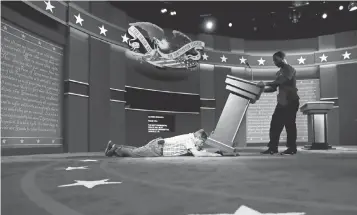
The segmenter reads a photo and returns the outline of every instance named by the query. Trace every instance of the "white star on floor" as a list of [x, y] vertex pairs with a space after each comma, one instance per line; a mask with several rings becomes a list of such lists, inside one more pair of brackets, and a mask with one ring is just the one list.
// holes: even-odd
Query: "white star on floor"
[[51, 4], [50, 0], [47, 1], [49, 2], [44, 1], [46, 5], [46, 12], [48, 10], [52, 11], [50, 12], [53, 13], [53, 10], [52, 9], [56, 8], [52, 5]]
[[239, 59], [241, 64], [245, 64], [247, 59], [246, 60], [243, 56]]
[[99, 26], [100, 32], [100, 34], [104, 34], [102, 35], [106, 36], [106, 32], [109, 31], [103, 27], [105, 26], [103, 24], [100, 28]]
[[305, 64], [305, 62], [306, 58], [302, 58], [302, 56], [298, 59], [297, 59], [299, 62], [299, 64]]
[[343, 54], [342, 54], [345, 60], [346, 59], [350, 59], [350, 57], [351, 53], [348, 53], [347, 51]]
[[327, 57], [329, 56], [325, 56], [324, 54], [318, 58], [322, 59], [321, 60], [322, 63], [324, 61], [327, 62]]
[[191, 215], [305, 215], [305, 213], [298, 212], [280, 213], [261, 213], [257, 211], [243, 205], [243, 206], [240, 207], [235, 213], [231, 214], [226, 213], [214, 214], [188, 214]]
[[264, 60], [261, 58], [260, 60], [256, 60], [259, 62], [259, 65], [264, 65], [265, 60]]
[[127, 43], [129, 38], [125, 35], [127, 34], [124, 34], [124, 36], [121, 36], [123, 40], [121, 41]]
[[222, 62], [227, 62], [225, 61], [229, 58], [227, 58], [223, 55], [224, 56], [220, 57]]
[[80, 17], [80, 13], [76, 16], [75, 14], [74, 16], [76, 19], [76, 24], [78, 24], [79, 23], [82, 27], [82, 23], [84, 20]]
[[205, 52], [202, 56], [203, 58], [203, 60], [208, 60], [208, 56], [209, 57]]
[[81, 166], [79, 167], [68, 167], [64, 170], [69, 171], [79, 169], [88, 169], [88, 166]]
[[86, 160], [79, 160], [82, 162], [97, 162], [99, 160], [84, 159]]
[[104, 180], [92, 181], [87, 181], [75, 180], [76, 183], [64, 185], [57, 186], [60, 187], [65, 187], [80, 186], [84, 186], [90, 189], [96, 186], [101, 185], [116, 184], [120, 184], [123, 182], [106, 182], [110, 179], [102, 179]]

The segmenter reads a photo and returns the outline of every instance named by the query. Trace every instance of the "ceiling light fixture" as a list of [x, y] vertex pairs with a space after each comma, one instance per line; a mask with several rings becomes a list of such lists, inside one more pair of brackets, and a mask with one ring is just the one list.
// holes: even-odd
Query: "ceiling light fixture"
[[232, 23], [229, 23], [228, 26], [231, 27], [232, 27]]
[[289, 17], [292, 22], [292, 23], [296, 24], [294, 23], [298, 23], [301, 17], [301, 13], [297, 11], [294, 9], [289, 15]]
[[342, 6], [343, 5], [339, 6], [339, 10], [343, 10], [345, 8]]
[[176, 15], [176, 11], [171, 11], [170, 14], [171, 15], [173, 16]]
[[322, 16], [323, 19], [326, 19], [327, 17], [327, 13], [324, 13]]
[[349, 5], [348, 4], [348, 9], [349, 11], [353, 11], [357, 10], [357, 5], [356, 1], [351, 1]]
[[161, 13], [166, 13], [167, 11], [167, 9], [163, 8], [162, 10], [161, 8]]

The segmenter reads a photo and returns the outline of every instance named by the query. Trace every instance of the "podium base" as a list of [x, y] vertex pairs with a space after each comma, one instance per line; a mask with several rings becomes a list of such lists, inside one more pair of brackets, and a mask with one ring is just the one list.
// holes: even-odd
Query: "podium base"
[[310, 145], [305, 145], [303, 149], [308, 150], [326, 150], [333, 149], [331, 150], [336, 149], [334, 148], [330, 145], [327, 143], [314, 143]]

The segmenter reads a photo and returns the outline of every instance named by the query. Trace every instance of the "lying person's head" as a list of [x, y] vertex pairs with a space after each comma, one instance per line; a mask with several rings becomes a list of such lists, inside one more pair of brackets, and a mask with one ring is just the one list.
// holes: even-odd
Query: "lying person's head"
[[196, 146], [199, 150], [202, 149], [203, 146], [208, 137], [207, 133], [202, 129], [199, 130], [194, 133], [194, 135], [196, 139], [195, 144]]

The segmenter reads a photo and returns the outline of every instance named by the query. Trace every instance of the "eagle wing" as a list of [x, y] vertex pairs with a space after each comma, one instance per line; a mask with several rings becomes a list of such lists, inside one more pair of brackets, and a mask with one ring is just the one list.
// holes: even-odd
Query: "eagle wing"
[[175, 37], [179, 35], [185, 38], [190, 42], [192, 42], [192, 41], [188, 36], [181, 32], [176, 30], [173, 30], [172, 34], [173, 33]]
[[162, 40], [164, 38], [165, 34], [163, 29], [156, 25], [148, 22], [138, 22], [134, 23], [130, 23], [129, 25], [131, 26], [135, 26], [139, 27], [147, 32], [151, 40], [153, 40], [154, 37], [158, 39], [158, 40]]

